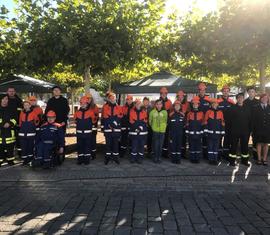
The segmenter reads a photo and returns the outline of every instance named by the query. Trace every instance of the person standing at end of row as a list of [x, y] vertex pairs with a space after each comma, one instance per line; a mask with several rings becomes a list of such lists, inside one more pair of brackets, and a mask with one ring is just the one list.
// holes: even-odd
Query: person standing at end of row
[[269, 146], [268, 145], [270, 142], [270, 111], [269, 98], [267, 94], [262, 94], [260, 97], [260, 105], [259, 105], [254, 108], [253, 117], [253, 130], [254, 136], [257, 146], [257, 151], [258, 157], [257, 164], [259, 165], [263, 164], [264, 165], [268, 165], [267, 161], [268, 153]]
[[[148, 131], [147, 138], [147, 155], [150, 156], [151, 156], [152, 152], [152, 130], [149, 124], [149, 118], [148, 118], [148, 122], [147, 127]], [[143, 100], [143, 109], [147, 112], [147, 116], [149, 117], [150, 111], [151, 113], [152, 107], [150, 101], [148, 97], [144, 97]]]
[[0, 166], [6, 160], [9, 165], [14, 165], [14, 159], [15, 161], [14, 153], [15, 141], [16, 143], [15, 129], [17, 124], [16, 119], [17, 114], [8, 108], [8, 104], [9, 100], [7, 95], [3, 95], [1, 96], [0, 97]]

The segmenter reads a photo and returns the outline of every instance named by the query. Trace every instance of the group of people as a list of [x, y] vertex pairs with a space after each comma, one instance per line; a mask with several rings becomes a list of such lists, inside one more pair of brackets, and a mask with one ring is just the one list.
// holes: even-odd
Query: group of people
[[[116, 102], [116, 98], [114, 93], [108, 92], [106, 98], [106, 102], [102, 110], [102, 127], [106, 140], [106, 144], [105, 165], [111, 160], [119, 164], [119, 157], [123, 157], [129, 148], [130, 150], [130, 163], [141, 163], [144, 157], [144, 147], [147, 143], [147, 151], [152, 155], [154, 163], [160, 163], [163, 157], [170, 157], [173, 163], [180, 164], [182, 158], [189, 156], [191, 163], [199, 163], [202, 158], [208, 159], [210, 164], [217, 165], [222, 158], [228, 160], [231, 166], [235, 166], [239, 143], [240, 149], [241, 163], [249, 167], [249, 144], [250, 136], [252, 136], [253, 146], [253, 155], [257, 160], [258, 165], [267, 165], [268, 145], [270, 142], [270, 113], [269, 98], [267, 94], [262, 94], [258, 100], [256, 97], [256, 91], [254, 87], [247, 87], [248, 98], [244, 100], [244, 94], [240, 93], [236, 95], [236, 103], [229, 97], [230, 89], [227, 85], [222, 88], [222, 95], [219, 99], [207, 97], [206, 92], [207, 87], [205, 83], [199, 83], [198, 88], [198, 94], [189, 103], [183, 90], [178, 90], [174, 104], [167, 96], [169, 91], [164, 87], [160, 89], [160, 98], [156, 100], [153, 107], [150, 106], [149, 98], [145, 97], [142, 101], [138, 99], [134, 101], [132, 95], [127, 95], [125, 105], [120, 107]], [[187, 154], [187, 147], [188, 146], [189, 154]]]
[[[188, 102], [184, 91], [179, 90], [173, 103], [168, 97], [168, 90], [164, 87], [160, 89], [160, 98], [155, 101], [152, 107], [149, 98], [133, 100], [132, 96], [128, 95], [123, 106], [117, 105], [115, 93], [107, 92], [101, 114], [101, 129], [104, 134], [106, 144], [104, 163], [108, 164], [111, 160], [120, 164], [120, 158], [128, 154], [131, 163], [142, 163], [145, 153], [145, 145], [149, 156], [151, 155], [155, 163], [160, 163], [163, 157], [170, 157], [173, 163], [180, 164], [182, 158], [189, 158], [192, 163], [199, 163], [202, 158], [208, 159], [209, 163], [216, 165], [223, 158], [229, 161], [230, 165], [234, 166], [236, 162], [238, 146], [240, 142], [241, 163], [249, 166], [249, 140], [251, 135], [253, 144], [253, 154], [258, 165], [267, 165], [268, 145], [270, 141], [270, 113], [269, 98], [267, 94], [261, 94], [260, 99], [256, 99], [256, 91], [254, 87], [247, 88], [248, 98], [244, 100], [244, 93], [239, 93], [236, 97], [236, 103], [229, 97], [230, 89], [227, 85], [222, 88], [222, 95], [219, 99], [211, 98], [206, 95], [207, 88], [205, 83], [198, 83], [198, 95]], [[48, 169], [55, 163], [55, 159], [60, 163], [64, 159], [65, 145], [65, 135], [69, 112], [69, 105], [67, 99], [62, 96], [60, 87], [56, 86], [52, 88], [53, 96], [48, 102], [44, 112], [37, 104], [37, 98], [32, 96], [23, 101], [17, 96], [14, 88], [9, 88], [6, 93], [0, 97], [0, 166], [6, 160], [10, 166], [14, 164], [14, 153], [15, 145], [24, 165], [37, 163]], [[89, 164], [96, 156], [96, 139], [100, 115], [99, 110], [90, 93], [80, 98], [80, 108], [75, 112], [74, 117], [76, 125], [78, 164]]]
[[[68, 100], [61, 95], [61, 88], [56, 85], [53, 89], [53, 97], [48, 102], [44, 114], [42, 108], [37, 105], [37, 99], [35, 96], [31, 96], [27, 99], [23, 101], [18, 97], [14, 88], [12, 87], [8, 88], [7, 93], [0, 96], [0, 167], [5, 160], [10, 165], [14, 165], [15, 158], [14, 154], [15, 146], [19, 157], [23, 160], [23, 164], [26, 165], [33, 163], [41, 165], [45, 168], [49, 168], [53, 165], [53, 160], [58, 161], [59, 164], [64, 158], [65, 136], [65, 132], [69, 111]], [[53, 159], [54, 155], [58, 155], [58, 159]]]

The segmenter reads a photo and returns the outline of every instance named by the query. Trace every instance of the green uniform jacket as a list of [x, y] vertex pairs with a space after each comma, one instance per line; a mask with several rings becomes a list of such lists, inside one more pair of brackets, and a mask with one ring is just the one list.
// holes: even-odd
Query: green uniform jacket
[[157, 111], [157, 109], [154, 109], [150, 112], [149, 117], [149, 123], [151, 127], [154, 132], [163, 133], [167, 132], [166, 131], [167, 123], [168, 114], [166, 110]]

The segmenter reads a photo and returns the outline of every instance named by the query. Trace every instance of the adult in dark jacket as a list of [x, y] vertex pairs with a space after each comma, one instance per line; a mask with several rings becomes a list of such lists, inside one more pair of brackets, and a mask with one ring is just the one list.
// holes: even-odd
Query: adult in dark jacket
[[9, 165], [13, 165], [15, 160], [14, 153], [14, 147], [16, 139], [15, 136], [15, 131], [14, 129], [16, 125], [15, 115], [8, 107], [8, 95], [4, 95], [0, 97], [0, 166], [5, 160], [7, 161]]
[[15, 116], [17, 124], [18, 124], [20, 112], [22, 111], [23, 105], [22, 101], [16, 93], [16, 92], [15, 88], [11, 87], [10, 86], [7, 90], [8, 100], [8, 109], [13, 113], [17, 115]]
[[231, 144], [229, 161], [231, 166], [235, 166], [235, 162], [237, 155], [237, 149], [239, 141], [240, 141], [241, 151], [241, 163], [245, 165], [249, 165], [248, 160], [249, 160], [248, 147], [249, 136], [251, 128], [251, 113], [249, 108], [243, 104], [244, 100], [244, 95], [243, 93], [239, 93], [236, 97], [237, 101], [236, 105], [232, 106], [229, 111], [228, 116], [228, 121], [226, 124], [230, 130], [231, 132]]
[[257, 149], [258, 159], [257, 164], [261, 165], [262, 164], [267, 165], [268, 145], [270, 142], [270, 111], [269, 98], [267, 94], [262, 94], [260, 98], [260, 105], [259, 105], [254, 108], [252, 122], [254, 136], [256, 140], [257, 144]]
[[52, 90], [53, 92], [53, 97], [49, 99], [46, 107], [45, 114], [45, 116], [48, 112], [49, 111], [54, 111], [56, 114], [56, 121], [54, 122], [60, 123], [63, 128], [64, 132], [66, 131], [66, 127], [68, 119], [68, 115], [70, 110], [68, 102], [68, 100], [61, 95], [61, 88], [58, 86], [54, 86]]
[[[252, 114], [253, 112], [255, 107], [256, 108], [260, 103], [259, 99], [256, 98], [256, 91], [255, 87], [251, 86], [247, 88], [248, 98], [247, 97], [244, 101], [244, 105], [246, 105], [251, 111]], [[252, 150], [253, 157], [256, 161], [257, 159], [257, 153], [256, 144], [256, 140], [253, 133], [250, 133], [250, 134], [252, 138], [253, 147]]]

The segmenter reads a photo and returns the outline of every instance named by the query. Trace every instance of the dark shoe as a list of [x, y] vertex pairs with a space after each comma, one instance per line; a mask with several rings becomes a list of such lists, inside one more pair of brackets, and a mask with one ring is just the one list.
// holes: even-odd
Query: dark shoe
[[90, 164], [90, 160], [88, 160], [84, 161], [85, 166], [86, 165], [89, 165]]
[[77, 161], [77, 164], [80, 165], [83, 163], [81, 161]]
[[258, 165], [262, 165], [262, 161], [261, 160], [257, 160], [256, 163]]
[[111, 160], [107, 157], [105, 157], [104, 162], [104, 163], [106, 166], [109, 162]]
[[118, 158], [115, 158], [114, 160], [119, 166], [120, 162]]
[[245, 165], [246, 166], [250, 166], [249, 161], [248, 163], [248, 159], [241, 159], [241, 164]]
[[236, 165], [235, 161], [230, 161], [229, 164], [231, 166], [236, 166]]
[[8, 165], [12, 166], [15, 165], [14, 161], [8, 161]]
[[142, 164], [142, 159], [138, 159], [137, 162], [138, 164]]
[[267, 161], [263, 161], [263, 165], [266, 166], [268, 165], [268, 162]]
[[134, 159], [130, 159], [130, 163], [133, 164], [135, 163], [135, 160]]
[[180, 159], [176, 161], [176, 164], [181, 164], [181, 160]]
[[213, 160], [213, 165], [217, 165], [216, 166], [220, 163], [219, 162], [215, 160], [214, 162]]
[[160, 164], [161, 162], [161, 160], [157, 160], [157, 163]]

